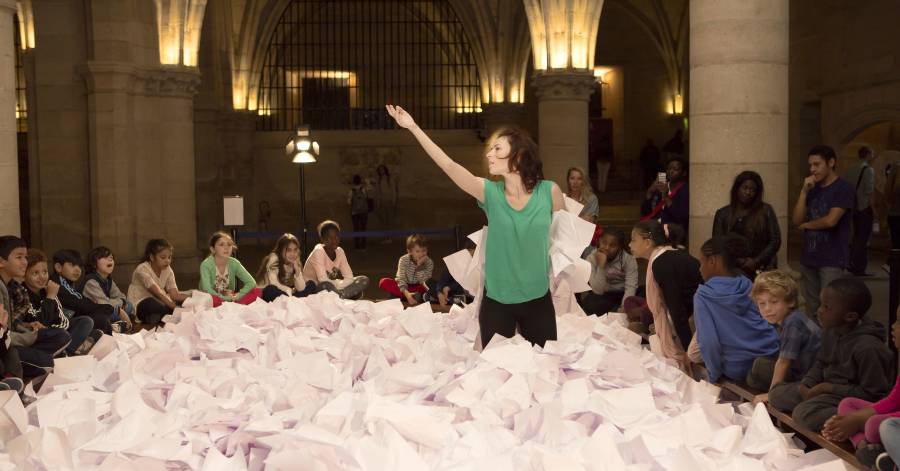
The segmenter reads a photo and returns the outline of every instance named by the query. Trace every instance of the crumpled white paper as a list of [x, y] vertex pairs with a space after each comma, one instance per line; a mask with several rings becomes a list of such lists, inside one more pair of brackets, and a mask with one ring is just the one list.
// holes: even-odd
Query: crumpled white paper
[[535, 348], [523, 339], [495, 337], [482, 354], [471, 349], [477, 329], [464, 309], [456, 309], [449, 315], [431, 313], [427, 306], [404, 310], [400, 304], [344, 301], [331, 292], [302, 299], [282, 297], [274, 302], [201, 310], [180, 310], [162, 330], [110, 337], [103, 356], [60, 361], [59, 371], [48, 378], [34, 402], [24, 409], [15, 393], [0, 392], [1, 469], [161, 470], [166, 469], [245, 471], [304, 469], [345, 470], [436, 469], [458, 470], [655, 469], [795, 469], [836, 464], [833, 456], [820, 454], [808, 459], [774, 428], [764, 410], [716, 403], [717, 389], [693, 381], [640, 345], [616, 315], [600, 317], [566, 314], [558, 318], [560, 340]]

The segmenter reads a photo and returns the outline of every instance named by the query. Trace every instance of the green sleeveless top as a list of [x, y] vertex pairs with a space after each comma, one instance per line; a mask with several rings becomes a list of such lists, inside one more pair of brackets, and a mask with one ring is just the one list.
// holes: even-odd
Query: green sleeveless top
[[533, 300], [545, 295], [549, 289], [549, 234], [552, 215], [552, 182], [545, 180], [538, 181], [525, 207], [518, 211], [510, 206], [504, 194], [505, 182], [485, 180], [484, 201], [478, 204], [485, 212], [488, 222], [484, 270], [486, 296], [503, 304], [515, 304]]

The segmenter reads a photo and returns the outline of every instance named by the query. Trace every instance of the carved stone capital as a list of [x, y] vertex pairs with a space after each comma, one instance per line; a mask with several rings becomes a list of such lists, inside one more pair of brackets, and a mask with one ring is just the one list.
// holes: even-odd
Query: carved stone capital
[[535, 94], [540, 101], [553, 100], [567, 101], [580, 100], [587, 101], [597, 88], [597, 83], [591, 70], [566, 69], [563, 70], [535, 71], [531, 84], [535, 87]]
[[139, 67], [132, 64], [116, 62], [90, 61], [80, 69], [80, 73], [85, 78], [88, 94], [99, 93], [122, 93], [134, 95], [191, 98], [196, 94], [200, 83], [200, 73], [195, 68], [180, 66]]

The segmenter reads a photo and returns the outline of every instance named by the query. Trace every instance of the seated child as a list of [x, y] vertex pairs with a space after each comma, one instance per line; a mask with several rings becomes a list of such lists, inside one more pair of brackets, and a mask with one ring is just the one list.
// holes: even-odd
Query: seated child
[[[249, 304], [258, 298], [261, 292], [252, 276], [232, 254], [236, 245], [229, 234], [220, 231], [213, 234], [209, 243], [210, 254], [200, 265], [200, 290], [213, 296], [213, 307], [218, 307], [224, 302], [236, 302], [240, 304]], [[237, 279], [241, 281], [242, 287], [239, 291], [235, 292]]]
[[749, 254], [749, 243], [745, 238], [734, 235], [713, 237], [701, 246], [700, 270], [704, 283], [699, 286], [694, 296], [694, 320], [696, 328], [695, 340], [689, 348], [688, 357], [696, 363], [702, 360], [708, 372], [708, 381], [714, 383], [724, 376], [734, 380], [744, 380], [757, 357], [772, 356], [778, 354], [778, 338], [775, 329], [763, 319], [756, 305], [750, 297], [752, 283], [744, 274], [737, 261]]
[[84, 316], [70, 318], [63, 309], [58, 299], [59, 285], [49, 279], [49, 270], [47, 257], [42, 251], [30, 248], [27, 252], [28, 264], [24, 284], [27, 289], [32, 311], [43, 322], [50, 326], [66, 329], [71, 338], [71, 342], [65, 351], [69, 355], [86, 354], [102, 335], [101, 331], [93, 329], [93, 321], [90, 317]]
[[54, 272], [50, 279], [60, 286], [58, 298], [63, 308], [74, 312], [72, 317], [87, 316], [93, 320], [94, 327], [109, 335], [113, 332], [128, 332], [128, 323], [120, 319], [117, 309], [113, 305], [95, 303], [76, 289], [82, 276], [82, 268], [83, 262], [79, 253], [71, 249], [62, 249], [53, 254]]
[[821, 343], [821, 328], [799, 308], [799, 287], [793, 278], [783, 271], [772, 270], [758, 274], [750, 292], [764, 319], [775, 327], [779, 337], [779, 352], [777, 357], [761, 357], [756, 359], [746, 380], [747, 384], [753, 388], [765, 391], [784, 381], [800, 381], [813, 364]]
[[[879, 432], [881, 424], [887, 419], [900, 417], [900, 377], [898, 377], [890, 394], [875, 403], [856, 397], [847, 397], [841, 400], [838, 406], [837, 413], [826, 421], [822, 431], [824, 437], [835, 442], [841, 442], [850, 439], [857, 449], [856, 456], [861, 463], [868, 466], [873, 466], [878, 455], [885, 451]], [[893, 344], [896, 348], [900, 348], [900, 319], [892, 325], [891, 331]]]
[[893, 364], [893, 354], [885, 345], [885, 330], [880, 323], [867, 319], [865, 315], [871, 305], [871, 294], [866, 285], [857, 279], [846, 278], [832, 281], [821, 291], [821, 304], [818, 310], [818, 318], [823, 331], [821, 347], [814, 363], [800, 382], [783, 382], [773, 387], [769, 393], [769, 404], [780, 410], [792, 412], [792, 418], [805, 427], [815, 432], [821, 431], [827, 420], [838, 412], [838, 405], [845, 397], [856, 397], [871, 402], [887, 395], [890, 389], [888, 376]]
[[340, 227], [335, 221], [327, 220], [319, 224], [317, 231], [320, 236], [320, 243], [316, 245], [309, 255], [303, 269], [303, 275], [306, 280], [316, 281], [318, 291], [328, 290], [337, 292], [343, 299], [352, 299], [361, 298], [369, 282], [366, 276], [354, 276], [346, 257], [344, 250], [340, 246]]
[[270, 302], [282, 295], [304, 297], [315, 292], [316, 288], [316, 283], [312, 281], [306, 281], [303, 276], [303, 268], [300, 259], [300, 244], [297, 238], [292, 234], [286, 233], [278, 239], [272, 252], [263, 259], [257, 274], [257, 286], [262, 289], [261, 296], [264, 301]]
[[[463, 288], [461, 284], [455, 280], [449, 270], [445, 265], [445, 269], [436, 285], [437, 301], [440, 306], [446, 306], [451, 303], [461, 306], [474, 301], [474, 296]], [[475, 243], [467, 238], [464, 248], [468, 251], [470, 255], [474, 255], [475, 249]]]
[[81, 290], [85, 297], [98, 304], [106, 304], [114, 307], [117, 315], [115, 321], [121, 321], [126, 323], [127, 331], [131, 331], [132, 325], [131, 318], [134, 314], [134, 307], [120, 290], [111, 276], [115, 266], [115, 260], [111, 251], [107, 247], [101, 246], [90, 251], [87, 256], [85, 275], [83, 278]]
[[0, 240], [0, 278], [4, 287], [4, 299], [9, 305], [4, 307], [9, 315], [9, 322], [11, 345], [16, 349], [22, 364], [24, 377], [36, 377], [51, 371], [54, 364], [53, 358], [62, 353], [72, 340], [64, 329], [46, 326], [32, 311], [26, 288], [22, 286], [20, 280], [24, 280], [27, 269], [27, 249], [24, 240], [15, 236], [2, 236]]
[[128, 290], [127, 298], [135, 307], [135, 315], [141, 323], [154, 326], [160, 323], [163, 317], [173, 313], [175, 308], [190, 296], [179, 291], [171, 265], [174, 250], [171, 244], [165, 239], [150, 239], [146, 245], [142, 262], [135, 268]]
[[587, 314], [602, 315], [614, 310], [620, 306], [624, 297], [634, 296], [638, 286], [638, 266], [635, 258], [624, 250], [627, 239], [623, 231], [613, 228], [606, 228], [599, 241], [599, 249], [589, 251], [587, 258], [591, 265], [591, 272], [589, 283], [591, 290], [581, 294], [578, 302]]
[[24, 383], [22, 380], [22, 366], [18, 356], [17, 350], [11, 346], [11, 340], [9, 334], [9, 315], [4, 306], [9, 304], [9, 299], [4, 287], [0, 284], [0, 315], [0, 390], [13, 390], [20, 394], [24, 389]]
[[433, 261], [428, 257], [427, 241], [423, 235], [413, 234], [408, 237], [406, 243], [407, 253], [400, 257], [395, 278], [381, 278], [379, 285], [380, 289], [395, 297], [405, 299], [409, 305], [414, 306], [424, 301], [423, 295], [429, 290], [428, 282], [431, 281], [434, 265]]

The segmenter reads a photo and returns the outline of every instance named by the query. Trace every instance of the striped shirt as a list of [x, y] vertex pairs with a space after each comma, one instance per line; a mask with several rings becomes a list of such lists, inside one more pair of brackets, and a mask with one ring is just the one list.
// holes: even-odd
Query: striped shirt
[[407, 290], [409, 284], [423, 284], [432, 277], [434, 265], [432, 260], [426, 256], [424, 261], [421, 265], [417, 265], [408, 253], [399, 258], [397, 271], [395, 279], [401, 292]]

